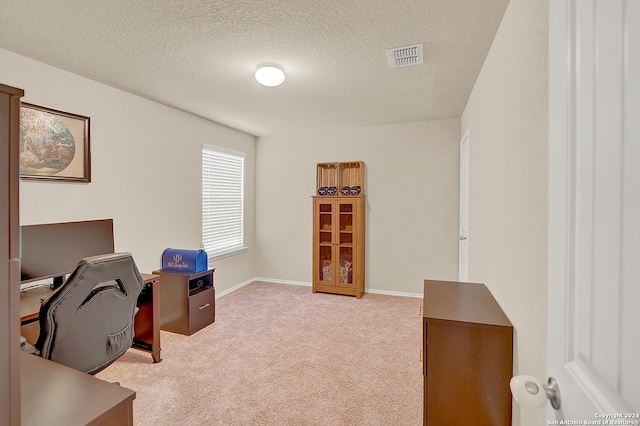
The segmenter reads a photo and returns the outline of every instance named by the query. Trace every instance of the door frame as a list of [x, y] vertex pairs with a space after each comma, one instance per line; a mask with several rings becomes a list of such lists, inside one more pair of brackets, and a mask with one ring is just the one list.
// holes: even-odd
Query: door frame
[[[460, 173], [459, 192], [460, 196], [459, 209], [459, 263], [458, 280], [462, 282], [468, 281], [468, 265], [469, 249], [468, 245], [469, 227], [469, 168], [470, 162], [469, 158], [470, 152], [470, 130], [468, 127], [460, 141]], [[466, 230], [463, 230], [463, 215], [466, 219]]]

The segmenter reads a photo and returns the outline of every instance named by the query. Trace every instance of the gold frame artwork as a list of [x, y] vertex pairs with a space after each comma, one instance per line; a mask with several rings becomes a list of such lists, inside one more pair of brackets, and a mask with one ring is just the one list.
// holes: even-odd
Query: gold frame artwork
[[91, 183], [90, 124], [91, 118], [22, 102], [20, 112], [20, 179], [39, 180], [46, 180]]

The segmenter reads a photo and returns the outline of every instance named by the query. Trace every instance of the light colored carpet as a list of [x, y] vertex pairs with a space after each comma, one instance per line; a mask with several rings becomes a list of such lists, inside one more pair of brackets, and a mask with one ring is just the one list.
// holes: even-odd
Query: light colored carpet
[[423, 384], [421, 373], [422, 316], [419, 310], [423, 299], [367, 294], [359, 300], [353, 297], [311, 292], [309, 287], [259, 282], [255, 282], [216, 300], [216, 322], [189, 337], [161, 331], [162, 363], [152, 364], [149, 354], [131, 349], [118, 361], [96, 376], [102, 379], [117, 382], [138, 392], [134, 404], [134, 421], [136, 425], [416, 425], [422, 424]]

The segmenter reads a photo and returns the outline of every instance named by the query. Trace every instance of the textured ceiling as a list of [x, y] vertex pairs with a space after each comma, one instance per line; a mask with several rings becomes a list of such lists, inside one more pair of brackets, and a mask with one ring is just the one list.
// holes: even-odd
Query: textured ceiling
[[[509, 0], [165, 0], [0, 0], [0, 47], [33, 59], [258, 136], [341, 127], [365, 126], [457, 117], [461, 115]], [[423, 43], [425, 64], [390, 70], [385, 49]], [[275, 88], [262, 87], [253, 77], [257, 64], [273, 62], [282, 66], [288, 76], [283, 85]]]

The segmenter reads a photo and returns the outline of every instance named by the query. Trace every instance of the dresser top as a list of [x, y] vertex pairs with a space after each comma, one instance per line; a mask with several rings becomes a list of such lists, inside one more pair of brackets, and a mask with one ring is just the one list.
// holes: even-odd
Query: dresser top
[[488, 289], [484, 284], [447, 281], [424, 280], [424, 304], [423, 315], [425, 320], [433, 320], [452, 321], [507, 327], [512, 327], [511, 323]]

